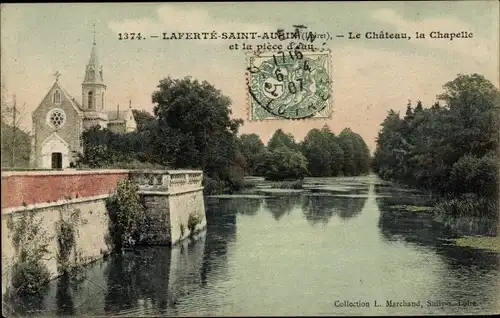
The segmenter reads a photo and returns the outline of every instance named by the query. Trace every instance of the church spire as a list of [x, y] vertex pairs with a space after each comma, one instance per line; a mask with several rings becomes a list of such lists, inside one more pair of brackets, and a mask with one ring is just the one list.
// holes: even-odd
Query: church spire
[[90, 57], [88, 63], [86, 67], [84, 84], [103, 84], [103, 72], [102, 67], [99, 62], [97, 51], [96, 38], [96, 34], [95, 25], [94, 23], [93, 38], [93, 43], [91, 52]]
[[[106, 108], [106, 100], [105, 96], [106, 86], [104, 83], [102, 66], [100, 65], [97, 52], [95, 23], [94, 26], [92, 48], [88, 62], [85, 69], [85, 74], [82, 86], [82, 104], [84, 111], [97, 112], [103, 113]], [[104, 116], [100, 119], [107, 120], [107, 116]]]

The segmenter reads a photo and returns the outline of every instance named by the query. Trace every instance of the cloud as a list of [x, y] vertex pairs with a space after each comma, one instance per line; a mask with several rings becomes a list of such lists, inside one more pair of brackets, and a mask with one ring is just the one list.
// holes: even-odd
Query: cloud
[[[413, 44], [426, 46], [442, 50], [446, 50], [466, 56], [472, 57], [482, 62], [490, 60], [492, 56], [498, 56], [498, 33], [493, 34], [492, 39], [488, 39], [478, 34], [472, 26], [454, 17], [440, 17], [417, 20], [407, 20], [391, 9], [379, 9], [372, 12], [372, 18], [377, 21], [385, 23], [394, 27], [397, 31], [406, 33], [412, 37], [411, 42]], [[439, 31], [445, 33], [457, 33], [462, 31], [473, 32], [473, 38], [469, 39], [455, 39], [451, 41], [448, 39], [433, 39], [428, 36], [433, 31]], [[426, 39], [415, 39], [415, 33], [417, 31], [426, 35]]]
[[[169, 5], [162, 5], [156, 10], [157, 15], [156, 18], [127, 19], [109, 22], [109, 28], [117, 33], [122, 32], [139, 32], [149, 35], [160, 35], [164, 32], [218, 32], [269, 32], [277, 30], [277, 27], [266, 24], [249, 23], [234, 21], [225, 21], [219, 17], [210, 16], [207, 10], [192, 8], [181, 8], [177, 6]], [[214, 40], [208, 41], [195, 41], [205, 43], [215, 43], [220, 41]]]

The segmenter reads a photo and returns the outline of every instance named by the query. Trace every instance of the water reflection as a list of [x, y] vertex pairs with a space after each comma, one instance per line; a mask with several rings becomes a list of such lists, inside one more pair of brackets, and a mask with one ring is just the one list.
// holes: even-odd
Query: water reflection
[[[492, 282], [498, 279], [498, 272], [500, 265], [500, 254], [491, 251], [461, 247], [452, 243], [450, 239], [457, 237], [457, 233], [440, 223], [435, 221], [433, 215], [427, 212], [414, 212], [402, 209], [394, 208], [394, 203], [411, 205], [415, 202], [422, 204], [430, 203], [417, 195], [407, 194], [406, 198], [402, 196], [387, 197], [383, 196], [378, 197], [376, 201], [380, 212], [379, 227], [383, 238], [387, 243], [400, 242], [431, 251], [433, 255], [438, 255], [442, 259], [444, 267], [440, 269], [438, 287], [435, 293], [437, 298], [455, 301], [459, 299], [464, 300], [476, 301], [487, 307], [496, 305], [495, 302], [498, 296], [498, 292]], [[380, 189], [376, 193], [387, 192], [387, 189]]]
[[[206, 208], [207, 226], [207, 234], [205, 246], [205, 253], [203, 259], [203, 264], [201, 274], [201, 285], [206, 286], [208, 282], [208, 278], [216, 279], [224, 275], [227, 269], [226, 265], [227, 263], [228, 245], [236, 240], [236, 216], [239, 211], [245, 211], [245, 214], [255, 215], [258, 211], [263, 199], [234, 198], [236, 199], [206, 198], [205, 204]], [[243, 205], [244, 202], [251, 202], [250, 207]]]
[[313, 225], [320, 224], [327, 224], [331, 217], [336, 213], [336, 209], [337, 201], [335, 197], [319, 196], [309, 196], [304, 199], [302, 209], [305, 217], [309, 224]]
[[195, 237], [173, 248], [159, 247], [145, 247], [110, 256], [108, 260], [99, 264], [92, 264], [87, 267], [84, 274], [86, 278], [81, 282], [70, 281], [68, 278], [62, 277], [50, 283], [47, 292], [35, 302], [32, 298], [25, 297], [23, 302], [12, 302], [12, 312], [24, 316], [43, 312], [43, 316], [64, 315], [62, 316], [85, 315], [126, 314], [131, 311], [136, 315], [167, 313], [174, 309], [179, 300], [184, 296], [197, 289], [202, 284], [203, 274], [207, 272], [206, 266], [210, 266], [210, 261], [205, 258], [205, 243], [206, 233], [202, 232]]
[[111, 313], [120, 310], [126, 310], [136, 307], [141, 299], [148, 298], [151, 302], [152, 306], [156, 308], [163, 309], [173, 302], [169, 297], [168, 293], [158, 291], [169, 290], [169, 274], [172, 254], [169, 250], [160, 248], [148, 248], [146, 249], [141, 249], [121, 255], [115, 255], [106, 271], [108, 288], [105, 295], [105, 313]]
[[[458, 234], [441, 223], [435, 221], [431, 213], [423, 212], [415, 212], [402, 209], [391, 208], [393, 200], [388, 200], [384, 196], [376, 200], [380, 211], [379, 228], [384, 239], [389, 242], [394, 241], [401, 241], [423, 247], [430, 248], [442, 255], [447, 263], [451, 265], [472, 266], [479, 268], [491, 269], [495, 270], [499, 268], [498, 254], [486, 250], [482, 250], [459, 247], [451, 243], [451, 239], [456, 238]], [[399, 201], [404, 203], [401, 197]]]
[[347, 185], [345, 180], [334, 180], [326, 185], [324, 184], [320, 187], [313, 188], [311, 192], [304, 198], [302, 207], [303, 213], [308, 223], [312, 225], [319, 224], [327, 224], [332, 216], [336, 214], [343, 219], [348, 219], [356, 217], [363, 209], [368, 198], [369, 186], [369, 182], [359, 182]]
[[[419, 202], [422, 205], [428, 205], [433, 203], [432, 199], [425, 200], [425, 196], [407, 194], [406, 197], [400, 196], [378, 196], [376, 201], [380, 211], [380, 217], [378, 225], [385, 240], [390, 241], [396, 241], [401, 240], [408, 243], [432, 248], [442, 254], [446, 255], [446, 261], [455, 263], [457, 262], [462, 265], [469, 266], [475, 263], [497, 269], [499, 265], [498, 262], [492, 261], [491, 257], [497, 258], [498, 254], [483, 250], [463, 248], [450, 243], [450, 240], [459, 236], [457, 232], [447, 227], [442, 223], [435, 221], [432, 213], [410, 211], [403, 209], [394, 208], [395, 202], [399, 205], [411, 205], [415, 202]], [[387, 193], [387, 189], [381, 190], [376, 184], [375, 189], [376, 194]]]
[[299, 194], [280, 194], [278, 195], [274, 195], [270, 197], [264, 199], [264, 205], [267, 210], [272, 213], [274, 220], [278, 221], [285, 215], [290, 213], [297, 206], [299, 208], [304, 198]]

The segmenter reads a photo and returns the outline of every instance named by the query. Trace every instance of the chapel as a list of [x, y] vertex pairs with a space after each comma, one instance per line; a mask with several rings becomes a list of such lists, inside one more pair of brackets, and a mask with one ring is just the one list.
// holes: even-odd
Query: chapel
[[32, 168], [53, 169], [62, 169], [70, 167], [75, 158], [75, 154], [83, 151], [82, 134], [84, 130], [98, 125], [102, 128], [106, 128], [117, 133], [136, 131], [136, 122], [133, 114], [131, 100], [128, 106], [121, 110], [119, 105], [113, 110], [107, 108], [106, 101], [106, 86], [104, 80], [103, 67], [99, 62], [94, 31], [94, 39], [89, 60], [85, 68], [84, 78], [81, 87], [82, 96], [80, 100], [75, 99], [64, 89], [59, 80], [59, 71], [55, 75], [55, 82], [32, 114], [32, 141], [31, 162]]

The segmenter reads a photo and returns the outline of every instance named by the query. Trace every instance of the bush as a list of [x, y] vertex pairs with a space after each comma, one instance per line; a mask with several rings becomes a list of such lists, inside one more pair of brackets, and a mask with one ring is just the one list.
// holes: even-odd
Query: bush
[[36, 294], [42, 292], [48, 286], [46, 285], [50, 279], [50, 273], [46, 266], [39, 262], [27, 261], [25, 262], [19, 262], [14, 264], [12, 268], [12, 286], [16, 294]]
[[17, 221], [10, 217], [6, 224], [13, 234], [12, 241], [15, 251], [16, 258], [12, 267], [12, 276], [11, 285], [13, 294], [18, 295], [35, 294], [43, 290], [45, 285], [50, 279], [50, 272], [43, 262], [44, 257], [49, 253], [48, 247], [50, 238], [43, 226], [43, 218], [36, 220], [34, 211], [25, 211]]
[[108, 212], [109, 220], [109, 234], [111, 238], [114, 250], [119, 250], [123, 247], [129, 247], [135, 245], [141, 240], [143, 227], [146, 223], [146, 217], [145, 208], [142, 204], [138, 194], [139, 186], [129, 180], [119, 181], [116, 190], [116, 194], [108, 198], [106, 202], [106, 208]]
[[262, 165], [258, 168], [263, 172], [263, 175], [266, 179], [274, 181], [292, 179], [303, 179], [307, 174], [307, 160], [301, 152], [284, 147], [280, 147], [272, 151], [266, 152], [264, 160], [264, 165]]
[[204, 186], [204, 191], [203, 189], [205, 195], [211, 195], [229, 192], [230, 193], [243, 189], [245, 185], [244, 177], [244, 173], [243, 169], [239, 166], [235, 165], [231, 165], [228, 172], [227, 176], [220, 177], [218, 176], [212, 177], [207, 174], [204, 174], [202, 185]]
[[214, 179], [205, 174], [203, 179], [203, 183], [204, 188], [203, 190], [205, 195], [211, 195], [224, 192], [225, 188], [225, 182], [221, 180]]
[[493, 153], [479, 158], [471, 155], [466, 155], [462, 157], [453, 165], [448, 182], [448, 187], [449, 191], [459, 194], [471, 192], [478, 193], [485, 196], [493, 196], [498, 195], [498, 169], [497, 158]]

